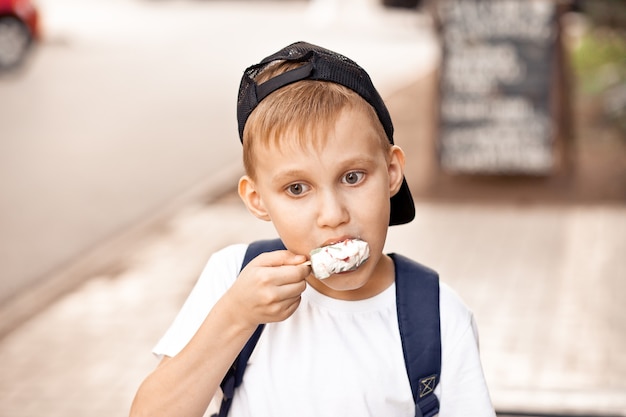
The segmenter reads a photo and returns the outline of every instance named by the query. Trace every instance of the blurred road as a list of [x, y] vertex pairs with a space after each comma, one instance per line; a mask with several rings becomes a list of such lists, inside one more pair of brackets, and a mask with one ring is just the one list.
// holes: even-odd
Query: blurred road
[[240, 171], [235, 115], [235, 97], [242, 69], [292, 41], [307, 40], [345, 53], [367, 68], [383, 94], [403, 86], [434, 65], [437, 50], [416, 13], [380, 11], [372, 7], [372, 1], [346, 1], [332, 10], [323, 10], [329, 2], [275, 1], [271, 2], [237, 1], [38, 0], [42, 15], [44, 38], [20, 72], [0, 77], [0, 305], [23, 289], [39, 283], [42, 278], [72, 262], [77, 257], [153, 214], [171, 202], [199, 189], [215, 195], [227, 184], [233, 184]]

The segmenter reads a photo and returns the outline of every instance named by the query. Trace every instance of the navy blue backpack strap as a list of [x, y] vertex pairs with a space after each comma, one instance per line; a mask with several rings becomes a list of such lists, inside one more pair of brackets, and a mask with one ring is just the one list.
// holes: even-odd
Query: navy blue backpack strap
[[[257, 328], [229, 369], [226, 374], [220, 385], [223, 393], [223, 398], [218, 416], [223, 417], [227, 416], [233, 399], [235, 388], [241, 384], [247, 363], [259, 339], [265, 325], [261, 324]], [[251, 243], [247, 249], [242, 263], [241, 270], [253, 259], [261, 253], [285, 249], [284, 245], [280, 239], [273, 239], [271, 240], [262, 240]]]
[[396, 295], [399, 326], [406, 368], [408, 375], [414, 400], [416, 404], [415, 417], [433, 417], [439, 412], [439, 402], [434, 393], [434, 389], [439, 382], [441, 363], [441, 345], [439, 295], [439, 281], [438, 274], [434, 271], [400, 255], [393, 254], [396, 271]]

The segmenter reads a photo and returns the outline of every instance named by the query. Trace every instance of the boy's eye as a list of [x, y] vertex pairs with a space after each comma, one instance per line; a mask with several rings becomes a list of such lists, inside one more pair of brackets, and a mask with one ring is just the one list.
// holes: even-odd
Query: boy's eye
[[292, 184], [287, 187], [287, 192], [292, 195], [296, 196], [300, 195], [306, 191], [307, 190], [307, 186], [301, 183], [294, 183], [296, 184]]
[[343, 182], [352, 185], [359, 183], [363, 178], [365, 173], [357, 171], [352, 171], [347, 173], [346, 173], [343, 179]]

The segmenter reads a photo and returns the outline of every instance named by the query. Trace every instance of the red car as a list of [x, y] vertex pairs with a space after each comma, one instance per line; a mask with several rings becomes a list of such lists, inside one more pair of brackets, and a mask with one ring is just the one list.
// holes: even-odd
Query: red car
[[0, 0], [0, 70], [11, 68], [17, 66], [23, 59], [32, 43], [40, 37], [39, 14], [34, 4], [29, 0]]

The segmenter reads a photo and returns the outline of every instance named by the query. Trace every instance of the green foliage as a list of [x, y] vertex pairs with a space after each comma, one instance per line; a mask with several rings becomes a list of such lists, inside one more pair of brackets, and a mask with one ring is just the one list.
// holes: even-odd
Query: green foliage
[[577, 48], [573, 51], [572, 60], [573, 66], [584, 92], [591, 93], [599, 93], [618, 82], [626, 83], [626, 37], [621, 31], [604, 28], [593, 28], [585, 34]]
[[588, 0], [581, 3], [581, 11], [589, 23], [588, 29], [582, 36], [576, 48], [572, 52], [571, 59], [580, 93], [599, 97], [603, 104], [605, 117], [626, 135], [626, 0]]

